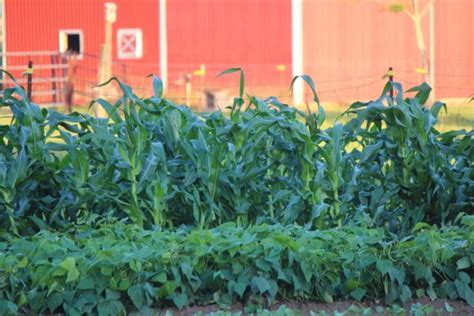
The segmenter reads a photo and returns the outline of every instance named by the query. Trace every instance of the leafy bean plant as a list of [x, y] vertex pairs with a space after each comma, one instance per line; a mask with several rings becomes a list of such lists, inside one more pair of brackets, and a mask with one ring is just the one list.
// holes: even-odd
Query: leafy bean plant
[[30, 237], [10, 237], [4, 242], [0, 242], [0, 314], [32, 314], [64, 312], [68, 315], [80, 315], [88, 313], [103, 315], [116, 315], [135, 310], [146, 313], [147, 309], [173, 305], [180, 308], [190, 305], [216, 303], [223, 307], [239, 300], [247, 306], [265, 306], [275, 300], [319, 300], [330, 303], [337, 299], [382, 300], [388, 304], [409, 302], [413, 298], [435, 298], [461, 299], [474, 306], [473, 278], [474, 244], [474, 216], [464, 216], [459, 226], [440, 230], [427, 224], [418, 224], [411, 234], [396, 240], [383, 228], [371, 229], [354, 226], [311, 231], [297, 225], [263, 224], [245, 228], [230, 222], [212, 229], [178, 229], [171, 231], [152, 231], [118, 222], [95, 229], [85, 225], [76, 228], [74, 233], [43, 231]]
[[[4, 90], [0, 104], [11, 109], [13, 116], [10, 124], [0, 126], [0, 228], [21, 235], [30, 234], [41, 229], [65, 229], [74, 224], [93, 224], [118, 218], [143, 227], [178, 227], [183, 224], [206, 229], [230, 221], [246, 226], [257, 223], [299, 224], [311, 228], [325, 228], [357, 223], [371, 227], [385, 227], [395, 234], [405, 235], [420, 221], [440, 225], [451, 221], [461, 212], [472, 214], [474, 207], [473, 131], [460, 130], [443, 133], [436, 130], [437, 117], [444, 104], [436, 103], [430, 108], [425, 107], [430, 89], [426, 84], [410, 89], [417, 95], [405, 99], [399, 83], [388, 83], [380, 97], [372, 102], [356, 102], [345, 113], [350, 119], [326, 129], [321, 128], [325, 117], [312, 80], [307, 76], [293, 79], [306, 81], [314, 93], [317, 111], [306, 113], [282, 103], [273, 97], [263, 99], [253, 96], [244, 97], [244, 76], [241, 69], [235, 68], [222, 73], [240, 72], [240, 91], [229, 112], [195, 113], [164, 98], [160, 78], [152, 77], [154, 95], [144, 99], [138, 97], [129, 86], [114, 78], [124, 95], [113, 103], [103, 99], [94, 100], [90, 105], [103, 107], [108, 115], [102, 119], [79, 113], [65, 114], [42, 108], [30, 101], [18, 85]], [[394, 99], [388, 93], [390, 87], [399, 91]]]

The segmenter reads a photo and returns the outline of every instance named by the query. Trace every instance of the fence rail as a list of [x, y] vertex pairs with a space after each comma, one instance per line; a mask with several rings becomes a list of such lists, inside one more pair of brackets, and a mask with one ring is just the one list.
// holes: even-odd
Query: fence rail
[[[17, 78], [15, 83], [25, 86], [28, 95], [34, 102], [46, 107], [54, 106], [57, 107], [62, 107], [68, 99], [66, 94], [68, 90], [70, 78], [69, 71], [68, 55], [55, 51], [22, 51], [20, 52], [4, 52], [0, 53], [0, 58], [4, 63], [0, 68], [13, 74]], [[0, 89], [13, 85], [14, 83], [11, 79], [3, 74], [0, 74]]]
[[[69, 65], [65, 64], [40, 64], [34, 66], [35, 70], [54, 69], [67, 69]], [[25, 70], [25, 66], [18, 65], [16, 66], [8, 66], [4, 68], [7, 69], [11, 71], [14, 70]], [[1, 52], [0, 55], [1, 57]]]
[[[51, 83], [55, 82], [58, 83], [67, 82], [67, 77], [40, 77], [38, 78], [34, 78], [32, 79], [32, 83]], [[5, 78], [7, 79], [0, 79], [0, 83], [4, 84], [14, 82], [9, 78]], [[20, 79], [16, 79], [16, 82], [20, 84], [23, 83], [27, 83], [29, 79], [22, 78], [18, 78]]]
[[42, 56], [61, 55], [65, 55], [57, 51], [22, 51], [20, 52], [4, 52], [0, 53], [0, 56], [11, 57], [19, 57], [38, 56]]

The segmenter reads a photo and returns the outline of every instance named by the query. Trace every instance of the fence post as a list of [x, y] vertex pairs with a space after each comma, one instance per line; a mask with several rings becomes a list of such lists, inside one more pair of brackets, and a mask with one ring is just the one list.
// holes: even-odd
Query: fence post
[[[112, 51], [113, 43], [113, 25], [116, 21], [116, 17], [117, 5], [112, 2], [105, 2], [105, 40], [101, 47], [100, 54], [98, 75], [99, 79], [99, 84], [104, 83], [112, 77], [112, 70], [113, 56]], [[98, 91], [99, 97], [103, 98], [110, 94], [111, 90], [110, 86], [105, 87], [100, 87]], [[95, 111], [96, 117], [100, 117], [103, 118], [107, 117], [107, 113], [102, 107], [96, 106]]]
[[191, 91], [191, 74], [189, 73], [188, 72], [185, 76], [185, 105], [189, 107], [192, 105], [190, 105]]
[[[393, 82], [394, 75], [393, 68], [391, 67], [389, 67], [387, 75], [388, 75], [390, 83], [391, 82]], [[393, 100], [394, 94], [393, 85], [392, 87], [391, 85], [390, 94], [390, 96]]]
[[127, 67], [126, 63], [122, 63], [122, 77], [125, 83], [126, 81], [127, 83]]
[[29, 60], [28, 63], [28, 67], [26, 72], [27, 76], [27, 96], [30, 102], [32, 101], [32, 78], [33, 68], [33, 64], [31, 60]]
[[[57, 57], [61, 59], [60, 60], [61, 65], [65, 65], [68, 67], [63, 67], [61, 73], [61, 77], [66, 78], [68, 77], [69, 73], [68, 65], [68, 61], [65, 54], [61, 54]], [[59, 93], [59, 102], [65, 102], [67, 93], [66, 90], [67, 90], [67, 86], [65, 82], [59, 82], [61, 93]]]
[[51, 60], [51, 75], [52, 79], [51, 81], [53, 93], [52, 96], [52, 100], [55, 105], [53, 106], [56, 106], [57, 100], [57, 96], [56, 92], [57, 88], [56, 83], [56, 60], [56, 55], [53, 54], [50, 56]]
[[64, 84], [65, 98], [64, 98], [66, 110], [68, 113], [72, 113], [73, 103], [74, 85], [74, 81], [76, 69], [76, 58], [78, 56], [74, 53], [72, 53], [67, 55], [67, 72], [66, 81]]

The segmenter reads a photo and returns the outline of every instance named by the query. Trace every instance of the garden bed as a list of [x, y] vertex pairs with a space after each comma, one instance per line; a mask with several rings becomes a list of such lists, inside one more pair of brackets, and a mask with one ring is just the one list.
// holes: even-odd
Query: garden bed
[[[446, 315], [459, 316], [474, 315], [474, 308], [462, 301], [456, 301], [439, 299], [432, 301], [428, 299], [418, 299], [402, 305], [384, 306], [374, 302], [338, 301], [332, 303], [310, 302], [312, 301], [298, 302], [278, 302], [266, 308], [252, 306], [249, 308], [242, 304], [234, 304], [223, 310], [216, 305], [198, 306], [192, 306], [179, 310], [175, 308], [173, 309], [150, 310], [152, 315], [154, 314], [165, 315], [167, 311], [169, 316], [202, 316], [206, 315], [215, 316], [235, 316], [246, 315], [269, 316], [331, 316], [335, 315], [354, 316], [358, 315], [362, 316], [391, 315], [414, 315], [418, 316], [431, 315]], [[129, 316], [138, 316], [133, 313]]]
[[474, 306], [474, 295], [471, 288], [473, 271], [473, 219], [465, 217], [464, 222], [468, 225], [440, 230], [425, 224], [400, 240], [394, 239], [381, 229], [353, 227], [311, 231], [298, 226], [262, 225], [244, 228], [228, 223], [213, 229], [201, 230], [150, 231], [119, 223], [110, 224], [97, 229], [84, 228], [74, 233], [57, 233], [45, 231], [28, 238], [10, 238], [7, 243], [1, 243], [0, 268], [3, 272], [0, 285], [4, 296], [35, 313], [65, 309], [68, 315], [86, 311], [116, 311], [173, 305], [181, 308], [194, 304], [204, 305], [216, 302], [221, 306], [227, 306], [239, 301], [247, 305], [264, 306], [281, 299], [317, 300], [327, 302], [348, 299], [382, 301], [387, 304], [409, 301], [417, 297], [464, 299]]
[[[154, 96], [144, 99], [137, 97], [129, 86], [115, 79], [125, 95], [114, 103], [99, 98], [92, 103], [103, 108], [109, 116], [100, 119], [79, 113], [64, 114], [41, 108], [30, 102], [20, 86], [4, 89], [1, 104], [9, 107], [14, 117], [8, 125], [0, 125], [0, 315], [52, 313], [113, 315], [170, 308], [193, 312], [192, 306], [219, 306], [255, 311], [284, 304], [306, 312], [313, 308], [349, 308], [345, 302], [362, 302], [362, 306], [405, 304], [412, 302], [445, 299], [461, 312], [470, 311], [459, 299], [474, 307], [474, 165], [474, 131], [458, 130], [441, 132], [436, 128], [439, 112], [446, 106], [439, 102], [425, 106], [431, 89], [426, 83], [405, 92], [399, 83], [388, 82], [380, 97], [370, 102], [356, 102], [343, 114], [348, 117], [325, 129], [325, 115], [311, 78], [301, 75], [313, 92], [317, 108], [304, 113], [273, 98], [244, 97], [244, 74], [238, 67], [224, 73], [240, 72], [240, 93], [226, 112], [199, 114], [163, 98], [161, 79], [153, 77]], [[399, 312], [422, 311], [426, 307], [412, 304]], [[450, 307], [434, 305], [433, 313], [450, 311]]]

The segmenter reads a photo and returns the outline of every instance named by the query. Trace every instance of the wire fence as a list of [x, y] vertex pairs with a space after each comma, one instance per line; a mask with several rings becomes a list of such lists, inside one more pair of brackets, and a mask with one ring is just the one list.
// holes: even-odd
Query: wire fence
[[[84, 53], [80, 58], [67, 56], [56, 52], [46, 52], [42, 55], [35, 51], [22, 54], [10, 54], [6, 69], [18, 78], [17, 82], [22, 85], [28, 80], [22, 76], [28, 60], [34, 60], [33, 90], [32, 95], [33, 101], [44, 106], [60, 107], [70, 103], [68, 107], [89, 105], [90, 101], [98, 96], [98, 79], [99, 55]], [[238, 78], [231, 75], [217, 78], [217, 74], [230, 66], [223, 64], [201, 65], [195, 64], [170, 64], [167, 97], [178, 103], [182, 103], [202, 109], [213, 103], [218, 107], [224, 107], [230, 104], [238, 91]], [[386, 82], [386, 68], [370, 74], [325, 78], [313, 77], [319, 96], [322, 101], [344, 104], [357, 100], [367, 100], [376, 98]], [[243, 65], [246, 79], [245, 87], [249, 94], [274, 96], [288, 104], [292, 103], [289, 87], [291, 80], [290, 65], [256, 64]], [[160, 74], [159, 64], [115, 61], [112, 66], [113, 75], [130, 84], [137, 95], [145, 97], [153, 94], [151, 80], [146, 76], [153, 73]], [[453, 95], [467, 99], [474, 95], [474, 76], [470, 74], [455, 74], [436, 72], [436, 79], [433, 86], [435, 91], [450, 91]], [[395, 81], [401, 82], [405, 86], [419, 85], [423, 80], [423, 75], [412, 69], [395, 69]], [[120, 98], [122, 94], [117, 87], [100, 94], [112, 100]], [[12, 81], [4, 76], [0, 80], [3, 87], [12, 86]], [[309, 102], [312, 98], [312, 92], [306, 88], [304, 94], [305, 100]], [[472, 82], [472, 87], [456, 85], [457, 80]]]

